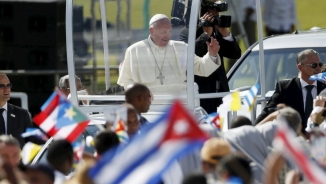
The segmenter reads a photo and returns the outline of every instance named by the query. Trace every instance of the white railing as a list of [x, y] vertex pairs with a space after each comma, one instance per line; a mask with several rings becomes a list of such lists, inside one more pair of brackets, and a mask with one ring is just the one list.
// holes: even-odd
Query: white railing
[[11, 98], [19, 98], [21, 101], [21, 107], [27, 110], [28, 110], [28, 97], [26, 93], [20, 92], [11, 92], [10, 95]]

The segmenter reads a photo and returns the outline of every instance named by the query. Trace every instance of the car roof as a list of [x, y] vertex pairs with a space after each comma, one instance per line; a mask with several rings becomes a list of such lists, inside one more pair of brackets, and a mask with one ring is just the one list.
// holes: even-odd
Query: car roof
[[[281, 35], [273, 36], [266, 38], [263, 43], [264, 43], [264, 50], [280, 49], [289, 48], [307, 48], [326, 47], [326, 29], [320, 29], [318, 30], [300, 31], [296, 33], [290, 34]], [[258, 51], [259, 49], [259, 45], [257, 44], [253, 47], [252, 51]]]

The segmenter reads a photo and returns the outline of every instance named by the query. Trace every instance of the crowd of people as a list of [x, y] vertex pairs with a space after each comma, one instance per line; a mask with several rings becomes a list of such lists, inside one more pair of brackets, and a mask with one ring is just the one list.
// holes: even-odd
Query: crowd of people
[[[326, 130], [325, 116], [326, 86], [323, 82], [309, 80], [310, 76], [321, 72], [323, 64], [315, 50], [308, 48], [297, 54], [298, 77], [277, 82], [275, 92], [262, 112], [254, 122], [243, 116], [238, 116], [231, 121], [229, 130], [219, 133], [205, 122], [197, 124], [209, 137], [201, 148], [190, 152], [177, 159], [160, 177], [159, 183], [172, 184], [176, 183], [191, 184], [238, 183], [246, 184], [257, 183], [272, 184], [279, 183], [294, 184], [307, 181], [307, 177], [285, 158], [273, 143], [280, 124], [285, 123], [289, 130], [295, 134], [300, 143], [310, 148], [312, 140], [311, 133], [316, 129]], [[194, 64], [195, 82], [199, 85], [199, 93], [206, 93], [225, 92], [229, 91], [224, 65], [223, 58], [237, 59], [241, 56], [241, 51], [236, 39], [228, 29], [209, 24], [199, 24], [196, 34], [194, 61], [188, 61], [187, 56], [188, 27], [184, 28], [180, 34], [181, 41], [170, 40], [172, 26], [169, 18], [163, 14], [155, 14], [149, 22], [149, 37], [130, 46], [126, 51], [124, 61], [121, 66], [117, 83], [124, 88], [125, 101], [123, 105], [127, 110], [126, 131], [131, 142], [136, 136], [146, 133], [154, 123], [147, 120], [142, 114], [148, 112], [153, 101], [153, 94], [170, 94], [179, 95], [186, 92], [186, 64]], [[98, 131], [93, 139], [94, 153], [84, 152], [77, 168], [73, 167], [75, 156], [72, 144], [66, 140], [60, 139], [52, 141], [47, 150], [46, 163], [37, 163], [33, 165], [24, 165], [21, 161], [21, 149], [27, 142], [31, 142], [42, 145], [46, 141], [34, 136], [22, 139], [21, 134], [33, 126], [28, 111], [8, 103], [12, 85], [8, 77], [0, 72], [0, 135], [0, 165], [0, 183], [63, 184], [90, 184], [96, 182], [89, 176], [89, 170], [109, 151], [123, 144], [116, 133], [112, 131], [111, 125], [107, 124], [106, 129]], [[213, 22], [219, 12], [209, 6], [209, 2], [202, 2], [201, 7], [201, 21]], [[217, 108], [222, 102], [220, 98], [202, 99], [200, 104], [209, 113], [216, 112]], [[267, 34], [277, 34], [287, 32], [293, 29], [295, 20], [290, 19], [288, 25], [282, 24], [273, 28], [266, 26]], [[65, 75], [60, 79], [58, 89], [69, 98], [70, 93], [69, 76]], [[292, 7], [292, 3], [266, 0], [265, 4], [278, 3], [282, 5], [282, 17], [289, 13], [284, 9]], [[81, 79], [75, 76], [77, 90], [89, 94], [82, 87]], [[243, 22], [248, 23], [253, 7], [251, 7]], [[79, 105], [90, 105], [88, 100], [80, 100]], [[273, 20], [269, 20], [269, 25], [274, 24]], [[136, 150], [129, 154], [138, 154]], [[321, 167], [325, 167], [325, 163], [320, 163]], [[322, 150], [324, 154], [326, 159], [326, 150]], [[313, 151], [308, 149], [307, 154]], [[112, 173], [107, 171], [108, 176]]]

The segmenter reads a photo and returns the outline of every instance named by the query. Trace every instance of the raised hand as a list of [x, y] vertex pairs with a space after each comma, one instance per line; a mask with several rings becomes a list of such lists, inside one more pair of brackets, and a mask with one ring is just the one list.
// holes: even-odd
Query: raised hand
[[214, 56], [215, 57], [217, 56], [220, 49], [220, 47], [219, 43], [215, 38], [211, 37], [210, 39], [212, 40], [210, 42], [206, 42], [208, 51], [210, 56]]

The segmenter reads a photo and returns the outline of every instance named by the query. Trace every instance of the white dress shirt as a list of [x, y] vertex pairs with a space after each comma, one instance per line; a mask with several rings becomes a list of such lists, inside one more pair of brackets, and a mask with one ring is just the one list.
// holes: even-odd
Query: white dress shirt
[[[302, 89], [304, 109], [305, 110], [306, 99], [307, 93], [307, 89], [305, 88], [308, 84], [309, 86], [309, 84], [304, 81], [304, 80], [300, 78], [300, 81]], [[315, 86], [314, 87], [311, 92], [312, 94], [313, 99], [315, 99], [317, 95], [317, 83], [315, 80], [313, 84], [310, 84]]]
[[281, 31], [288, 31], [291, 29], [291, 25], [295, 25], [296, 23], [296, 13], [295, 4], [294, 0], [265, 0], [264, 17], [265, 25], [269, 28], [273, 30]]
[[4, 106], [0, 108], [5, 109], [2, 114], [2, 115], [4, 119], [5, 125], [5, 132], [7, 135], [7, 116], [8, 108], [7, 101]]

